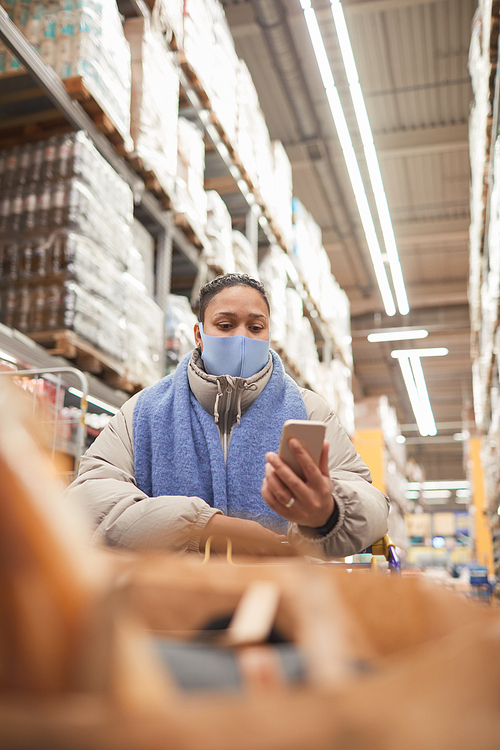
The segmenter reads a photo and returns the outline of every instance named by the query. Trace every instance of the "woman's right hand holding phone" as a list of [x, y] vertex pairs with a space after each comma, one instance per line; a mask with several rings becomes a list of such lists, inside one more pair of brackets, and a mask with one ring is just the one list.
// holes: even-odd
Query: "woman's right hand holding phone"
[[302, 526], [317, 528], [325, 525], [334, 511], [335, 503], [332, 492], [332, 482], [328, 469], [329, 443], [324, 441], [318, 466], [316, 465], [308, 452], [296, 438], [290, 438], [289, 447], [303, 471], [304, 481], [273, 451], [266, 454], [267, 463], [265, 469], [265, 476], [261, 491], [263, 498], [272, 509], [281, 516]]

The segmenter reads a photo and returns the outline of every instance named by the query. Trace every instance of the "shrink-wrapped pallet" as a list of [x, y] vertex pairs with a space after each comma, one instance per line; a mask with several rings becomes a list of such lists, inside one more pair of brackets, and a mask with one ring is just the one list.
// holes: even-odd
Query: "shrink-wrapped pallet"
[[133, 155], [141, 159], [144, 170], [154, 172], [161, 186], [168, 196], [172, 195], [177, 171], [177, 126], [179, 103], [179, 77], [172, 57], [173, 53], [169, 51], [160, 32], [151, 27], [148, 19], [142, 17], [125, 20], [124, 28], [126, 37], [130, 45], [132, 78], [131, 83], [131, 135], [134, 145]]
[[183, 356], [195, 347], [194, 333], [194, 326], [198, 320], [192, 310], [188, 298], [181, 295], [169, 294], [167, 302], [167, 307], [165, 319], [165, 337], [166, 361], [167, 373], [174, 370]]
[[210, 247], [204, 254], [204, 258], [207, 263], [225, 273], [231, 273], [235, 271], [235, 266], [232, 241], [232, 219], [225, 203], [217, 191], [211, 190], [206, 192], [207, 202], [207, 222], [205, 231]]
[[[2, 0], [1, 4], [8, 12], [11, 18], [25, 34], [28, 40], [38, 51], [45, 62], [52, 67], [61, 78], [81, 77], [83, 85], [111, 121], [123, 139], [125, 148], [130, 151], [132, 145], [130, 137], [130, 96], [131, 80], [129, 47], [124, 35], [120, 16], [115, 0], [103, 0], [97, 3], [92, 0], [54, 0], [50, 2], [33, 2], [29, 5], [16, 0]], [[0, 52], [0, 73], [11, 73], [22, 69], [17, 58]]]
[[283, 238], [286, 245], [291, 248], [293, 241], [292, 210], [293, 188], [292, 168], [283, 144], [279, 141], [272, 141], [274, 176], [274, 192], [272, 208], [272, 214]]
[[126, 303], [124, 307], [126, 332], [125, 371], [126, 376], [131, 382], [147, 386], [153, 384], [162, 378], [165, 373], [164, 354], [164, 325], [165, 315], [163, 311], [149, 295], [145, 286], [126, 272], [122, 277], [126, 298]]
[[155, 0], [153, 8], [153, 22], [155, 26], [166, 38], [170, 43], [174, 38], [177, 49], [182, 46], [183, 32], [183, 16], [184, 4], [183, 0]]
[[184, 214], [195, 230], [198, 229], [204, 233], [207, 219], [207, 200], [204, 187], [205, 150], [203, 135], [197, 126], [185, 118], [178, 117], [178, 142], [177, 175], [175, 194], [175, 208], [177, 212]]
[[209, 98], [211, 107], [231, 142], [235, 142], [237, 113], [237, 81], [238, 59], [222, 5], [218, 0], [185, 0], [184, 9], [184, 27], [183, 46], [186, 58]]
[[286, 352], [290, 360], [298, 365], [301, 354], [302, 343], [301, 339], [302, 329], [303, 305], [301, 296], [296, 289], [286, 287], [285, 294], [286, 305], [284, 309], [286, 324]]
[[267, 291], [270, 304], [270, 322], [271, 340], [284, 350], [287, 357], [291, 356], [288, 350], [287, 327], [287, 287], [286, 256], [279, 246], [274, 245], [259, 265], [259, 276]]
[[127, 269], [129, 273], [142, 283], [143, 283], [150, 297], [154, 297], [155, 291], [155, 243], [154, 239], [141, 222], [134, 218], [131, 226], [132, 240], [133, 244], [129, 251], [127, 262]]
[[232, 230], [232, 242], [235, 267], [236, 272], [246, 274], [259, 280], [259, 271], [258, 271], [256, 254], [251, 244], [244, 234], [237, 230]]
[[310, 213], [297, 198], [293, 198], [293, 205], [294, 239], [293, 246], [292, 259], [299, 273], [303, 276], [306, 281], [312, 280], [314, 284], [315, 268], [315, 260], [322, 246], [322, 234], [321, 229]]
[[302, 317], [298, 330], [300, 345], [300, 349], [297, 361], [302, 376], [308, 385], [314, 390], [318, 390], [318, 374], [319, 362], [318, 353], [315, 342], [314, 332], [308, 318]]
[[258, 178], [257, 159], [254, 141], [254, 121], [260, 109], [259, 99], [251, 76], [245, 62], [241, 58], [238, 62], [237, 81], [237, 119], [236, 142], [235, 146], [243, 166], [254, 186], [258, 186]]
[[253, 129], [254, 149], [256, 157], [256, 162], [258, 183], [257, 187], [264, 204], [268, 208], [273, 206], [275, 185], [274, 182], [274, 173], [273, 152], [268, 128], [262, 111], [260, 109], [254, 114], [253, 123]]
[[344, 428], [349, 435], [353, 435], [355, 427], [354, 420], [354, 399], [352, 391], [352, 374], [350, 368], [345, 365], [338, 359], [333, 359], [331, 363], [332, 375], [338, 396], [338, 400], [337, 417]]
[[350, 303], [347, 295], [342, 289], [332, 274], [330, 268], [330, 263], [327, 259], [328, 268], [321, 280], [321, 287], [320, 310], [322, 316], [327, 323], [337, 348], [340, 350], [342, 358], [346, 365], [352, 368], [352, 342], [350, 320]]
[[[152, 284], [154, 247], [152, 238], [141, 225], [132, 236], [133, 198], [131, 189], [97, 151], [82, 132], [56, 137], [5, 152], [0, 161], [1, 198], [0, 203], [0, 322], [48, 341], [55, 332], [72, 331], [99, 351], [99, 355], [112, 357], [120, 366], [120, 373], [127, 371], [136, 384], [155, 382], [160, 376], [163, 345], [163, 318], [144, 284], [148, 276]], [[125, 271], [133, 269], [137, 278], [127, 284]], [[149, 263], [148, 271], [143, 257], [137, 248], [141, 248]], [[148, 313], [141, 317], [136, 312], [146, 308]]]
[[491, 10], [492, 0], [481, 0], [473, 21], [469, 57], [469, 68], [474, 96], [474, 101], [471, 111], [469, 123], [469, 144], [471, 171], [470, 198], [470, 209], [471, 219], [469, 231], [470, 256], [469, 290], [468, 290], [472, 330], [478, 332], [481, 326], [481, 294], [482, 272], [483, 235], [485, 217], [486, 173], [487, 164], [489, 157], [489, 119], [491, 115], [490, 86], [489, 82], [491, 67], [490, 52]]

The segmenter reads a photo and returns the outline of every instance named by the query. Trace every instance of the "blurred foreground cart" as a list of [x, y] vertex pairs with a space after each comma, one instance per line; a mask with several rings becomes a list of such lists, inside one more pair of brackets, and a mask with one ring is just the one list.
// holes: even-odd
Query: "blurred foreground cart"
[[[87, 411], [88, 379], [84, 373], [75, 367], [63, 367], [2, 370], [0, 376], [8, 377], [27, 394], [31, 397], [33, 409], [33, 421], [41, 430], [44, 442], [53, 461], [58, 453], [71, 457], [70, 466], [62, 474], [67, 474], [66, 483], [70, 483], [77, 473], [80, 459], [85, 449], [85, 416]], [[65, 409], [64, 402], [65, 390], [76, 382], [80, 388], [71, 390], [73, 394], [79, 393], [79, 409]]]

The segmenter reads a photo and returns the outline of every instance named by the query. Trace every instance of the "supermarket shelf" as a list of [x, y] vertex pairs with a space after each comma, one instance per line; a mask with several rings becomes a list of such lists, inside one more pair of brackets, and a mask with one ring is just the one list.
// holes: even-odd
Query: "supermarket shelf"
[[[221, 194], [226, 198], [229, 193], [238, 196], [238, 208], [245, 213], [251, 209], [255, 211], [260, 230], [269, 244], [277, 244], [286, 252], [290, 252], [258, 191], [251, 181], [234, 147], [225, 132], [216, 114], [211, 107], [209, 97], [197, 80], [196, 75], [190, 66], [184, 52], [180, 50], [176, 54], [181, 87], [189, 107], [189, 112], [206, 134], [208, 155], [207, 164], [207, 179], [206, 188], [218, 189], [223, 181], [227, 190], [221, 189]], [[236, 209], [233, 204], [233, 214]]]
[[[223, 197], [233, 220], [233, 226], [245, 224], [249, 211], [253, 211], [258, 225], [259, 241], [271, 245], [278, 245], [286, 255], [290, 256], [290, 251], [263, 200], [250, 178], [236, 151], [211, 107], [209, 98], [190, 67], [183, 50], [177, 53], [178, 67], [182, 91], [188, 106], [187, 111], [205, 131], [207, 145], [206, 156], [205, 189], [214, 189]], [[318, 346], [327, 362], [334, 357], [351, 367], [351, 363], [346, 363], [339, 346], [320, 313], [313, 297], [290, 263], [293, 270], [288, 274], [292, 285], [300, 292], [304, 302], [304, 315], [310, 320]]]
[[[157, 231], [172, 231], [172, 225], [169, 219], [168, 213], [157, 199], [147, 189], [144, 181], [117, 152], [115, 145], [101, 132], [91, 117], [80, 104], [69, 95], [62, 81], [51, 67], [47, 65], [9, 18], [5, 10], [0, 6], [0, 38], [15, 55], [29, 72], [29, 76], [40, 90], [44, 92], [44, 97], [33, 97], [32, 104], [37, 100], [39, 107], [30, 113], [32, 122], [36, 121], [35, 112], [48, 112], [43, 108], [48, 100], [64, 118], [69, 126], [77, 130], [85, 130], [97, 149], [132, 189], [136, 202], [140, 208], [157, 227]], [[174, 230], [172, 235], [180, 250], [185, 253], [188, 246], [180, 230]], [[189, 247], [188, 256], [191, 261], [197, 259], [199, 252], [193, 247]]]
[[[189, 296], [197, 278], [209, 278], [221, 270], [205, 265], [203, 250], [210, 248], [202, 229], [193, 225], [175, 206], [175, 197], [169, 196], [160, 189], [154, 174], [145, 170], [143, 165], [124, 153], [123, 144], [111, 142], [109, 128], [103, 128], [103, 122], [70, 96], [63, 82], [40, 57], [0, 6], [0, 36], [30, 73], [17, 77], [17, 89], [12, 91], [18, 107], [28, 102], [27, 125], [35, 128], [39, 117], [40, 138], [57, 117], [57, 126], [85, 130], [97, 149], [132, 189], [136, 205], [136, 216], [158, 240], [157, 271], [157, 302], [163, 307], [170, 290]], [[233, 225], [252, 238], [256, 249], [257, 244], [279, 246], [289, 261], [289, 280], [302, 297], [304, 315], [310, 320], [322, 361], [329, 362], [333, 357], [346, 363], [340, 346], [324, 320], [310, 291], [297, 273], [289, 257], [290, 251], [263, 200], [211, 106], [209, 99], [176, 40], [170, 40], [170, 47], [176, 59], [185, 110], [183, 112], [196, 122], [205, 133], [206, 153], [205, 189], [215, 189], [224, 199], [233, 219]], [[94, 351], [88, 353], [86, 345], [77, 343], [76, 353], [71, 350], [75, 343], [67, 338], [58, 337], [57, 341], [44, 342], [69, 357], [76, 354], [85, 369], [115, 374], [113, 385], [137, 390], [141, 385], [129, 385], [118, 367], [114, 368]], [[142, 0], [118, 0], [119, 9], [125, 15], [150, 17], [150, 10]], [[282, 352], [288, 371], [300, 384], [309, 387], [295, 367]], [[0, 80], [0, 102], [3, 93]], [[30, 94], [23, 94], [23, 86]], [[112, 400], [97, 396], [113, 404]], [[33, 139], [38, 134], [31, 130]]]
[[[263, 244], [278, 245], [288, 255], [290, 251], [257, 189], [253, 184], [237, 152], [210, 104], [210, 99], [189, 63], [184, 51], [177, 48], [177, 41], [172, 51], [175, 52], [183, 100], [182, 114], [196, 121], [205, 133], [206, 151], [205, 190], [215, 189], [223, 198], [233, 219], [233, 225], [245, 225], [249, 211], [253, 211], [258, 225], [259, 239]], [[319, 346], [327, 360], [332, 356], [341, 360], [346, 364], [338, 345], [322, 318], [315, 302], [306, 285], [299, 280], [297, 274], [289, 274], [291, 282], [302, 294], [304, 301], [304, 313], [311, 323]], [[142, 0], [119, 0], [118, 5], [124, 15], [150, 17], [150, 10]]]
[[[195, 121], [205, 134], [206, 149], [205, 190], [215, 189], [224, 199], [233, 220], [233, 228], [239, 228], [245, 234], [249, 213], [256, 224], [259, 244], [278, 245], [288, 256], [291, 249], [284, 240], [258, 190], [249, 176], [242, 161], [212, 107], [209, 96], [199, 80], [178, 40], [174, 40], [168, 45], [175, 56], [181, 88], [181, 99], [180, 110], [183, 115]], [[316, 342], [324, 360], [329, 361], [333, 356], [351, 368], [351, 363], [346, 363], [339, 345], [330, 331], [305, 283], [300, 279], [293, 268], [288, 275], [293, 286], [300, 292], [304, 302], [304, 315], [310, 320], [315, 336]], [[151, 19], [150, 9], [143, 0], [118, 0], [119, 11], [126, 16], [141, 16]], [[196, 244], [195, 236], [189, 239]], [[216, 268], [212, 268], [215, 273], [220, 271]]]
[[[74, 363], [67, 360], [62, 357], [52, 354], [25, 335], [0, 323], [0, 360], [5, 354], [17, 361], [18, 368], [33, 368], [74, 367]], [[129, 398], [130, 394], [110, 386], [90, 374], [86, 373], [89, 383], [89, 395], [111, 405], [118, 408]], [[69, 387], [80, 388], [79, 380], [70, 373], [64, 373], [63, 382]]]

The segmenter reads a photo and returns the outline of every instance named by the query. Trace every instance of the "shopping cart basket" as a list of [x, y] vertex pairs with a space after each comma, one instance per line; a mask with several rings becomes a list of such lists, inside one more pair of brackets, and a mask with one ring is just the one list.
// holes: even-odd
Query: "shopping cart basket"
[[[72, 456], [73, 467], [67, 478], [71, 481], [77, 474], [80, 459], [85, 449], [85, 416], [87, 411], [88, 379], [84, 373], [75, 367], [66, 367], [1, 370], [0, 376], [8, 376], [27, 393], [31, 395], [35, 422], [41, 425], [48, 450], [54, 460], [57, 451]], [[80, 399], [79, 409], [72, 411], [64, 408], [64, 398], [65, 388], [74, 384], [76, 381], [79, 385]]]

